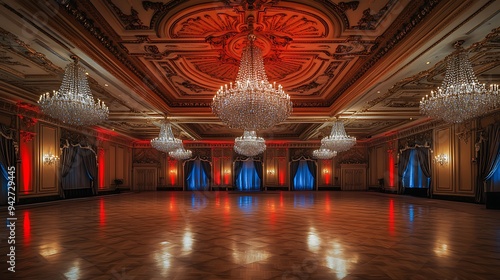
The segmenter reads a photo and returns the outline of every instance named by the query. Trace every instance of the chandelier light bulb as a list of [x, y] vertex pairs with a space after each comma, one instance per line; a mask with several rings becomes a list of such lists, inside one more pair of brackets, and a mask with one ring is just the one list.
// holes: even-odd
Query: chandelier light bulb
[[500, 104], [500, 95], [498, 89], [498, 85], [490, 85], [489, 90], [485, 85], [479, 83], [469, 60], [467, 52], [460, 48], [457, 52], [447, 57], [447, 66], [445, 76], [442, 85], [435, 91], [431, 91], [431, 95], [426, 95], [420, 102], [420, 109], [421, 113], [430, 117], [444, 120], [449, 123], [459, 123], [482, 115], [493, 109], [497, 108]]
[[322, 146], [318, 149], [313, 151], [313, 157], [317, 159], [331, 159], [337, 155], [337, 151], [333, 151], [327, 148], [323, 145], [320, 145]]
[[156, 149], [160, 151], [168, 153], [179, 149], [183, 148], [182, 141], [179, 139], [174, 137], [170, 123], [166, 122], [162, 122], [160, 130], [159, 136], [151, 140], [151, 146]]
[[252, 131], [267, 129], [283, 121], [289, 117], [292, 111], [292, 103], [288, 94], [286, 94], [281, 85], [278, 85], [269, 83], [264, 67], [264, 62], [261, 49], [254, 44], [255, 38], [255, 34], [250, 34], [248, 38], [249, 43], [243, 50], [238, 74], [235, 83], [226, 84], [219, 89], [213, 99], [212, 110], [222, 121], [231, 128]]
[[78, 64], [79, 60], [76, 56], [72, 56], [74, 62], [68, 65], [65, 70], [64, 78], [58, 91], [54, 91], [52, 95], [49, 93], [42, 94], [37, 102], [41, 108], [42, 112], [53, 118], [61, 121], [66, 124], [80, 126], [95, 125], [108, 119], [109, 112], [109, 108], [100, 100], [95, 101], [92, 95], [87, 78], [86, 70]]
[[333, 124], [330, 136], [324, 137], [321, 141], [321, 146], [332, 151], [341, 152], [346, 151], [353, 147], [356, 143], [356, 138], [349, 136], [346, 134], [343, 122], [341, 120], [337, 120], [333, 122]]
[[191, 150], [187, 150], [183, 147], [182, 147], [168, 153], [170, 157], [175, 159], [178, 160], [183, 160], [188, 159], [192, 157], [192, 152]]
[[254, 131], [244, 131], [243, 136], [236, 138], [234, 148], [235, 152], [242, 155], [250, 157], [255, 156], [264, 152], [266, 148], [265, 141], [262, 137], [257, 137], [256, 132]]

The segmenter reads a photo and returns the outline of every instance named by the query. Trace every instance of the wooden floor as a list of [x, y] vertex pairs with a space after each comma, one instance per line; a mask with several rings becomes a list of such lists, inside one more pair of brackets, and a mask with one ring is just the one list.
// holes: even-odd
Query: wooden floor
[[[28, 205], [16, 211], [16, 273], [6, 271], [7, 231], [2, 232], [0, 279], [266, 279], [500, 279], [500, 210], [488, 210], [481, 205], [379, 193], [355, 192], [272, 192], [250, 193], [226, 192], [143, 192], [70, 200], [40, 205]], [[3, 207], [2, 219], [6, 220], [6, 211]]]

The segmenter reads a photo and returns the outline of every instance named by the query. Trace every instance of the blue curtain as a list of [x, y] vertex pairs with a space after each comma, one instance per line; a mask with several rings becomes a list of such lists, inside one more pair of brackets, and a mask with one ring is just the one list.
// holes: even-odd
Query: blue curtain
[[191, 162], [185, 166], [188, 168], [187, 172], [186, 185], [187, 189], [192, 191], [197, 190], [209, 190], [209, 176], [206, 174], [204, 166], [200, 160], [195, 160]]
[[246, 161], [242, 161], [241, 166], [236, 165], [237, 170], [236, 185], [237, 190], [244, 191], [260, 191], [261, 182], [258, 173], [252, 160], [248, 160]]
[[421, 167], [422, 166], [420, 162], [419, 157], [416, 150], [412, 149], [413, 150], [409, 150], [409, 156], [407, 165], [402, 175], [403, 188], [428, 188], [430, 184], [430, 177], [426, 176]]
[[311, 160], [311, 165], [310, 167], [307, 160], [300, 160], [298, 164], [297, 170], [294, 176], [293, 181], [293, 190], [314, 190], [314, 176], [311, 172], [312, 169], [314, 173], [313, 163]]

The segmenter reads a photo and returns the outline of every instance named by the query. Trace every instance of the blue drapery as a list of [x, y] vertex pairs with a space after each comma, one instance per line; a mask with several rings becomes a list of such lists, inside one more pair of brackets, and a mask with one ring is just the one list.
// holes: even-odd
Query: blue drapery
[[210, 183], [210, 178], [208, 174], [207, 174], [205, 170], [210, 168], [210, 166], [206, 167], [202, 161], [198, 159], [199, 160], [188, 161], [186, 164], [187, 173], [186, 184], [187, 190], [195, 191], [196, 190], [208, 190]]
[[430, 177], [426, 176], [421, 167], [419, 158], [416, 148], [408, 151], [409, 155], [408, 162], [406, 167], [402, 175], [403, 188], [428, 188], [430, 184]]
[[237, 190], [244, 191], [259, 191], [261, 184], [261, 179], [255, 166], [259, 163], [261, 167], [261, 162], [258, 162], [250, 160], [244, 161], [237, 161], [237, 164], [235, 164], [236, 178], [236, 186]]
[[314, 190], [314, 162], [312, 161], [304, 160], [300, 160], [297, 167], [296, 172], [293, 178], [293, 190]]

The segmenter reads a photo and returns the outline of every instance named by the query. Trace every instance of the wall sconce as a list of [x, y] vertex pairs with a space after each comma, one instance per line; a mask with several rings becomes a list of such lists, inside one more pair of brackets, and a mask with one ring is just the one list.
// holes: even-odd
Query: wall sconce
[[440, 163], [438, 164], [443, 165], [447, 163], [448, 163], [448, 156], [445, 154], [440, 154], [435, 157], [435, 162]]
[[275, 170], [273, 169], [269, 169], [268, 171], [267, 169], [267, 174], [273, 176], [275, 175]]
[[169, 171], [171, 175], [175, 175], [177, 173], [175, 169], [172, 169]]
[[47, 165], [52, 165], [56, 163], [59, 159], [60, 158], [52, 154], [46, 154], [44, 155], [43, 156], [43, 163]]
[[230, 174], [230, 170], [229, 169], [225, 169], [227, 170], [224, 170], [224, 173], [225, 175]]
[[331, 172], [327, 169], [323, 169], [323, 173], [325, 174], [329, 174]]

